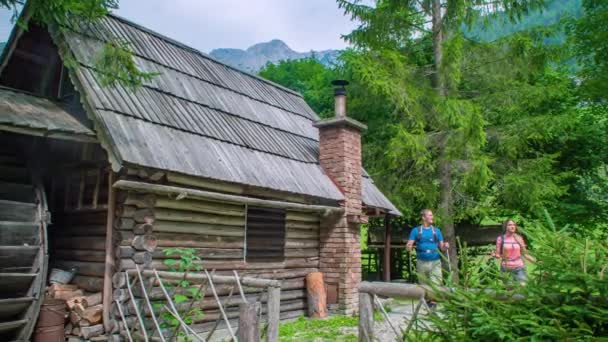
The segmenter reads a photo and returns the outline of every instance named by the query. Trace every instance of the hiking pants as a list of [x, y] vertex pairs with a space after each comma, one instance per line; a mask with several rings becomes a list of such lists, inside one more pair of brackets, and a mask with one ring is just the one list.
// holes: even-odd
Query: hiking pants
[[426, 261], [424, 260], [417, 260], [417, 270], [418, 282], [421, 284], [430, 285], [441, 286], [442, 282], [442, 269], [441, 260]]

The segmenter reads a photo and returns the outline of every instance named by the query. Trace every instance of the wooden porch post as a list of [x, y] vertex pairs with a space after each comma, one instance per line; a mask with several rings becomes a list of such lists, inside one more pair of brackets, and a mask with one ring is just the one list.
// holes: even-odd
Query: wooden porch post
[[110, 318], [110, 311], [113, 295], [113, 291], [112, 278], [114, 274], [115, 268], [113, 245], [113, 229], [115, 209], [116, 193], [113, 187], [113, 183], [115, 178], [114, 174], [110, 169], [109, 174], [108, 203], [108, 207], [106, 227], [106, 236], [105, 249], [106, 253], [105, 258], [105, 267], [102, 299], [103, 309], [103, 320], [106, 334], [110, 334], [114, 329], [113, 322]]
[[384, 227], [385, 231], [384, 238], [384, 244], [383, 267], [383, 281], [390, 282], [391, 278], [391, 269], [390, 265], [391, 249], [391, 245], [390, 222], [390, 216], [386, 213], [384, 220]]

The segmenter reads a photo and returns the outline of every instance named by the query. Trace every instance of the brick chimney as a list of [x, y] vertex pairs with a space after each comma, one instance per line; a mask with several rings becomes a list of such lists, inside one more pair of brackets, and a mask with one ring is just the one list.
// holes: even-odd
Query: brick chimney
[[337, 80], [332, 82], [335, 87], [335, 117], [318, 121], [313, 125], [319, 129], [320, 143], [320, 164], [328, 175], [342, 192], [345, 198], [342, 204], [345, 210], [343, 216], [324, 218], [321, 224], [320, 249], [320, 271], [324, 273], [328, 294], [327, 303], [341, 313], [348, 314], [356, 314], [358, 307], [358, 295], [357, 288], [361, 279], [360, 224], [367, 220], [362, 211], [362, 181], [361, 132], [366, 129], [365, 125], [346, 116], [346, 86], [349, 82], [342, 80]]

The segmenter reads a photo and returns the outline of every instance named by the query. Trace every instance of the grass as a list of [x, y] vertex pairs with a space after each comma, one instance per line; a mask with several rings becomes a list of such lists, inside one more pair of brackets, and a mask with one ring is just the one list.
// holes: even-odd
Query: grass
[[[303, 316], [293, 321], [280, 324], [280, 330], [279, 340], [282, 341], [338, 341], [343, 342], [358, 341], [357, 334], [358, 316], [349, 316], [333, 315], [326, 319], [309, 319]], [[377, 311], [374, 315], [374, 320], [379, 321], [383, 319]]]

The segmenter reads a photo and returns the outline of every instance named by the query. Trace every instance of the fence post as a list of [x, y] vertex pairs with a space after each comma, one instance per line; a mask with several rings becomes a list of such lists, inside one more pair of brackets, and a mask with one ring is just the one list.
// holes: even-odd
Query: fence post
[[373, 306], [372, 295], [368, 293], [363, 292], [359, 292], [359, 323], [358, 327], [359, 333], [359, 342], [373, 342], [374, 340], [373, 334], [374, 326], [374, 311]]
[[268, 286], [268, 300], [267, 305], [268, 319], [267, 342], [278, 342], [279, 331], [280, 311], [280, 307], [281, 287]]
[[243, 303], [239, 305], [239, 315], [238, 338], [239, 342], [260, 342], [259, 325], [259, 320], [260, 302], [255, 302], [253, 303]]

